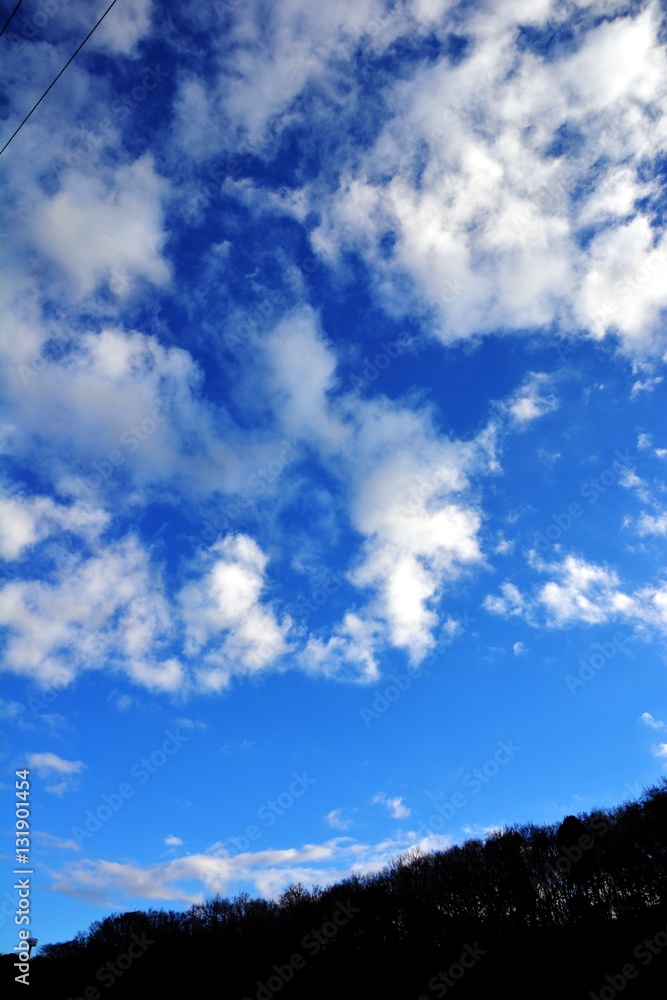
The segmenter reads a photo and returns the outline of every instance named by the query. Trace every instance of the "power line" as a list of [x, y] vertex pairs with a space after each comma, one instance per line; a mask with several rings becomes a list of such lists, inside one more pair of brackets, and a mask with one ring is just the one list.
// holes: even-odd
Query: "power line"
[[0, 38], [4, 33], [15, 14], [19, 7], [21, 6], [22, 0], [18, 0], [18, 2], [15, 6], [5, 24], [0, 32]]
[[2, 154], [17, 134], [65, 71], [102, 21], [106, 16], [118, 0], [112, 0], [111, 3], [79, 46], [62, 69], [60, 71], [44, 93], [23, 120], [9, 139], [0, 150], [0, 156]]

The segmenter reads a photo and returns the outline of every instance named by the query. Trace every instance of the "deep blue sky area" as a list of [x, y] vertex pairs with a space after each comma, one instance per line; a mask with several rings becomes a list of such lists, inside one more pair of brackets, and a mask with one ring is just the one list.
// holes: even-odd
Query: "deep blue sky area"
[[[1, 949], [15, 944], [16, 771], [30, 771], [31, 932], [43, 943], [66, 940], [110, 912], [151, 907], [184, 909], [213, 894], [278, 896], [291, 882], [319, 885], [379, 869], [404, 852], [437, 850], [523, 822], [545, 823], [635, 797], [664, 774], [666, 763], [667, 497], [667, 246], [665, 196], [667, 63], [663, 4], [598, 1], [350, 0], [324, 5], [288, 0], [207, 4], [120, 0], [4, 153], [2, 408], [2, 823]], [[48, 15], [26, 0], [1, 38], [3, 144], [107, 6], [73, 1]]]

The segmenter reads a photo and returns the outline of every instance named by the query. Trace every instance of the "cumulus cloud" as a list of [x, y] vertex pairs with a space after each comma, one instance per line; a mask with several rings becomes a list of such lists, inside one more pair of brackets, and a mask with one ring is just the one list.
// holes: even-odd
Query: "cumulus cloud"
[[261, 600], [265, 585], [265, 572], [268, 560], [255, 541], [247, 535], [230, 535], [211, 546], [207, 558], [212, 564], [203, 577], [186, 585], [181, 591], [179, 599], [185, 624], [186, 654], [190, 657], [201, 654], [205, 665], [199, 672], [199, 680], [204, 689], [219, 690], [227, 686], [234, 674], [250, 674], [260, 672], [275, 663], [289, 650], [288, 634], [291, 624], [288, 618], [280, 622], [269, 605], [263, 604]]
[[299, 661], [306, 671], [339, 680], [354, 680], [364, 683], [371, 683], [380, 677], [377, 655], [382, 629], [380, 623], [370, 618], [363, 618], [352, 612], [348, 612], [325, 641], [312, 635], [299, 655]]
[[650, 515], [644, 512], [639, 518], [637, 524], [637, 529], [640, 535], [654, 535], [667, 537], [667, 511], [658, 515]]
[[558, 408], [558, 401], [553, 394], [545, 395], [544, 390], [549, 384], [549, 377], [544, 373], [537, 373], [531, 372], [527, 377], [524, 382], [507, 404], [507, 408], [511, 418], [520, 425], [524, 425]]
[[28, 753], [26, 757], [27, 762], [30, 768], [34, 768], [42, 778], [53, 772], [60, 774], [76, 774], [81, 772], [85, 766], [82, 761], [71, 761], [64, 759], [53, 753], [49, 752], [41, 753]]
[[41, 842], [45, 847], [60, 850], [72, 850], [76, 852], [81, 850], [80, 844], [73, 840], [64, 840], [44, 831], [34, 830], [32, 834], [34, 838]]
[[7, 495], [0, 500], [0, 510], [2, 517], [0, 524], [0, 554], [7, 562], [21, 558], [25, 551], [58, 530], [82, 535], [86, 540], [93, 541], [110, 522], [110, 515], [104, 510], [77, 502], [67, 505], [56, 502], [48, 496], [17, 496]]
[[[331, 884], [353, 873], [361, 874], [379, 871], [398, 855], [419, 846], [415, 833], [408, 833], [398, 838], [387, 838], [375, 844], [367, 844], [345, 836], [319, 843], [281, 849], [269, 849], [232, 855], [219, 845], [214, 845], [205, 852], [178, 857], [159, 864], [143, 866], [129, 862], [119, 863], [106, 860], [85, 859], [67, 864], [54, 877], [52, 889], [92, 903], [103, 903], [109, 898], [168, 900], [191, 904], [217, 893], [230, 896], [242, 885], [251, 885], [257, 893], [266, 898], [276, 898], [293, 881], [309, 886]], [[432, 835], [435, 847], [448, 847], [452, 840]]]
[[151, 22], [152, 0], [123, 0], [113, 8], [113, 15], [105, 18], [91, 39], [93, 46], [107, 50], [112, 53], [126, 56], [130, 55], [135, 51], [138, 41], [148, 32]]
[[[190, 352], [180, 347], [163, 345], [157, 337], [118, 326], [104, 326], [98, 331], [85, 329], [54, 347], [55, 325], [36, 314], [30, 294], [25, 301], [10, 296], [6, 305], [18, 337], [2, 344], [6, 373], [5, 384], [14, 423], [7, 447], [12, 453], [30, 456], [51, 479], [62, 496], [81, 499], [90, 506], [102, 506], [110, 494], [132, 504], [136, 497], [131, 488], [144, 492], [208, 496], [216, 490], [232, 494], [248, 487], [248, 477], [279, 452], [276, 431], [254, 436], [237, 427], [221, 405], [211, 405], [201, 393], [203, 373]], [[66, 515], [50, 506], [48, 519], [41, 501], [42, 526]]]
[[25, 706], [18, 702], [1, 698], [0, 699], [0, 719], [8, 721], [18, 720], [25, 710]]
[[145, 154], [132, 164], [120, 166], [105, 176], [87, 177], [79, 173], [66, 175], [59, 191], [50, 197], [45, 198], [35, 222], [32, 235], [36, 246], [66, 273], [72, 282], [75, 295], [87, 296], [100, 284], [109, 286], [121, 296], [128, 293], [136, 279], [143, 279], [162, 287], [170, 278], [171, 269], [162, 254], [166, 236], [163, 223], [162, 201], [168, 190], [168, 182], [156, 173], [151, 155]]
[[503, 616], [519, 616], [524, 614], [527, 609], [526, 602], [523, 596], [517, 587], [513, 583], [506, 582], [501, 585], [501, 595], [489, 595], [484, 599], [483, 606], [489, 612]]
[[44, 787], [48, 793], [61, 797], [75, 786], [76, 776], [82, 772], [85, 766], [84, 762], [66, 760], [51, 752], [44, 752], [40, 753], [26, 753], [25, 759], [29, 769], [36, 771], [40, 778], [48, 778], [58, 777], [62, 780]]
[[639, 720], [645, 725], [651, 728], [656, 729], [661, 729], [665, 728], [665, 723], [660, 720], [656, 720], [649, 712], [643, 712]]
[[155, 690], [174, 691], [184, 680], [180, 666], [170, 658], [161, 663], [152, 659], [170, 630], [167, 604], [146, 551], [135, 537], [129, 536], [90, 554], [68, 554], [46, 580], [28, 579], [9, 581], [0, 592], [0, 620], [8, 629], [9, 637], [5, 657], [5, 668], [29, 678], [44, 686], [60, 687], [69, 684], [80, 671], [110, 667], [122, 670], [139, 683]]
[[[435, 606], [449, 582], [483, 560], [478, 537], [482, 519], [470, 487], [469, 472], [494, 468], [488, 429], [471, 442], [452, 441], [436, 434], [430, 412], [411, 409], [381, 396], [366, 400], [353, 393], [333, 396], [337, 357], [318, 331], [316, 317], [308, 310], [283, 323], [266, 343], [276, 411], [289, 433], [299, 427], [334, 475], [346, 479], [352, 523], [365, 539], [348, 579], [357, 588], [373, 592], [363, 618], [351, 612], [326, 642], [315, 637], [305, 650], [305, 664], [312, 669], [328, 660], [332, 663], [357, 662], [368, 680], [377, 676], [374, 652], [377, 623], [383, 623], [390, 644], [407, 650], [412, 660], [420, 660], [434, 644], [432, 633], [439, 619]], [[299, 374], [305, 366], [314, 373], [306, 380]]]
[[352, 824], [352, 819], [348, 816], [344, 815], [345, 811], [344, 808], [333, 809], [325, 815], [325, 820], [332, 828], [343, 831], [348, 830]]
[[408, 817], [411, 812], [410, 808], [404, 805], [404, 801], [402, 796], [391, 797], [386, 794], [381, 792], [374, 795], [371, 801], [375, 804], [380, 804], [385, 806], [393, 819], [403, 819]]
[[[527, 21], [542, 22], [557, 9], [546, 2], [537, 12], [506, 4], [502, 15], [486, 11], [471, 15], [465, 30], [475, 41], [467, 58], [453, 65], [446, 58], [423, 66], [406, 82], [396, 83], [387, 98], [393, 114], [375, 142], [344, 174], [311, 236], [314, 249], [334, 261], [350, 240], [370, 266], [385, 307], [398, 312], [425, 299], [432, 306], [435, 335], [446, 343], [508, 328], [528, 334], [560, 322], [562, 329], [596, 339], [617, 334], [630, 355], [665, 351], [660, 319], [667, 302], [665, 238], [652, 227], [650, 215], [636, 205], [657, 192], [658, 178], [640, 179], [643, 165], [666, 147], [667, 120], [663, 112], [656, 112], [667, 81], [667, 60], [659, 40], [659, 9], [656, 3], [588, 29], [578, 49], [541, 55], [517, 45], [517, 27]], [[593, 223], [599, 230], [587, 246], [577, 241], [578, 230]], [[394, 234], [393, 250], [388, 260], [381, 241], [386, 231]], [[316, 182], [312, 189], [321, 209], [323, 192]], [[407, 276], [415, 295], [405, 298]]]
[[623, 588], [618, 573], [609, 567], [588, 562], [584, 559], [573, 555], [564, 556], [560, 562], [544, 562], [534, 553], [530, 553], [531, 564], [541, 573], [553, 577], [546, 584], [535, 584], [531, 594], [524, 594], [513, 584], [507, 582], [501, 585], [501, 595], [487, 595], [482, 606], [489, 612], [503, 617], [522, 616], [531, 625], [561, 628], [576, 624], [594, 625], [617, 621], [630, 623], [642, 633], [661, 632], [667, 629], [667, 587], [663, 584], [651, 584], [631, 590]]

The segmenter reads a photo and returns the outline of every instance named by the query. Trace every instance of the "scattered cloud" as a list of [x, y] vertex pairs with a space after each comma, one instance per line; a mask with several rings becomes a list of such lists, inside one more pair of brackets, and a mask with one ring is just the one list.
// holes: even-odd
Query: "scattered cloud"
[[70, 850], [77, 851], [81, 850], [81, 846], [74, 840], [64, 840], [46, 832], [34, 830], [32, 836], [47, 848], [52, 848], [60, 850]]
[[534, 586], [532, 595], [522, 594], [515, 585], [508, 583], [501, 584], [501, 595], [488, 595], [483, 602], [484, 608], [491, 613], [504, 617], [519, 616], [535, 627], [541, 624], [551, 628], [561, 628], [576, 624], [595, 625], [613, 621], [630, 623], [646, 634], [656, 630], [662, 633], [667, 627], [667, 589], [663, 583], [647, 585], [628, 592], [622, 588], [618, 572], [608, 567], [595, 564], [573, 555], [564, 556], [560, 562], [544, 563], [534, 551], [529, 556], [530, 564], [541, 573], [550, 575], [554, 578], [545, 584]]
[[393, 819], [406, 819], [411, 813], [411, 809], [403, 804], [403, 797], [390, 797], [385, 793], [380, 792], [373, 796], [372, 801], [375, 804], [380, 804], [385, 806], [388, 810]]
[[640, 717], [640, 721], [645, 725], [651, 728], [656, 729], [665, 729], [665, 724], [663, 721], [657, 720], [648, 712], [644, 712]]
[[62, 797], [65, 793], [76, 787], [76, 778], [85, 768], [84, 762], [66, 760], [51, 752], [27, 753], [24, 758], [30, 770], [35, 770], [40, 778], [47, 779], [57, 776], [63, 777], [60, 781], [45, 785], [45, 791], [58, 797]]
[[26, 754], [26, 761], [30, 769], [35, 769], [40, 777], [45, 777], [54, 772], [67, 775], [78, 774], [84, 769], [85, 765], [82, 761], [70, 761], [62, 758], [51, 752], [44, 752], [42, 753], [30, 753]]
[[342, 808], [338, 808], [330, 811], [325, 817], [325, 819], [329, 826], [335, 829], [344, 831], [349, 829], [352, 825], [352, 819], [348, 816], [344, 815], [346, 809]]

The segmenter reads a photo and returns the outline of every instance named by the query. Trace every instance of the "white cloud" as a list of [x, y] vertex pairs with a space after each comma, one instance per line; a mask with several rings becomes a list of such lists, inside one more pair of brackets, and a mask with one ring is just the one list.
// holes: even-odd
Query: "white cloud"
[[388, 810], [392, 818], [399, 819], [404, 819], [408, 817], [411, 812], [410, 808], [404, 805], [403, 797], [390, 797], [385, 793], [380, 792], [374, 795], [371, 801], [375, 804], [380, 804], [385, 806]]
[[0, 719], [8, 721], [16, 720], [21, 716], [25, 709], [24, 705], [18, 702], [13, 701], [0, 698]]
[[667, 512], [655, 516], [644, 513], [641, 515], [637, 523], [637, 529], [640, 535], [654, 535], [667, 537]]
[[558, 401], [554, 395], [544, 395], [543, 390], [549, 383], [549, 377], [544, 373], [537, 373], [531, 372], [525, 380], [520, 389], [516, 392], [507, 405], [509, 413], [518, 424], [524, 425], [558, 408]]
[[58, 503], [46, 496], [22, 497], [9, 495], [1, 499], [0, 506], [2, 518], [0, 522], [0, 556], [10, 562], [21, 557], [26, 550], [56, 531], [61, 530], [79, 534], [89, 540], [94, 540], [110, 522], [110, 516], [104, 510], [78, 502], [68, 505]]
[[[209, 151], [205, 136], [210, 130], [212, 109], [220, 109], [224, 113], [228, 144], [234, 148], [261, 152], [281, 130], [281, 117], [304, 88], [317, 82], [339, 87], [343, 80], [340, 67], [346, 63], [359, 40], [368, 31], [368, 45], [376, 35], [387, 45], [406, 22], [401, 16], [382, 18], [382, 4], [372, 0], [338, 0], [337, 4], [315, 5], [299, 0], [287, 0], [260, 8], [250, 4], [239, 4], [225, 27], [225, 41], [229, 47], [221, 61], [224, 71], [205, 94], [194, 89], [192, 80], [185, 81], [181, 90], [177, 123], [177, 141], [203, 156]], [[213, 18], [214, 4], [209, 16]]]
[[663, 380], [663, 376], [655, 376], [642, 380], [638, 380], [632, 385], [631, 392], [631, 398], [633, 398], [641, 392], [652, 392]]
[[75, 786], [76, 776], [83, 771], [85, 764], [81, 761], [68, 761], [51, 752], [42, 753], [27, 753], [25, 759], [29, 769], [36, 771], [40, 778], [48, 778], [55, 775], [62, 776], [62, 780], [55, 784], [45, 785], [45, 792], [61, 797]]
[[173, 835], [169, 835], [163, 839], [165, 844], [170, 847], [175, 847], [183, 845], [183, 839]]
[[667, 458], [667, 448], [654, 448], [652, 436], [646, 433], [640, 433], [638, 437], [638, 442], [637, 447], [641, 450], [647, 450], [652, 451], [657, 458], [662, 459]]
[[352, 680], [364, 683], [371, 683], [378, 679], [380, 675], [376, 653], [382, 631], [380, 624], [372, 619], [360, 617], [352, 612], [347, 612], [341, 623], [334, 627], [333, 633], [325, 641], [311, 635], [299, 657], [299, 661], [306, 671], [339, 680]]
[[484, 599], [483, 606], [489, 612], [503, 616], [520, 616], [524, 614], [527, 609], [526, 603], [521, 593], [515, 585], [506, 581], [500, 588], [502, 596], [497, 596], [489, 595]]
[[49, 847], [61, 850], [72, 850], [78, 852], [82, 848], [75, 840], [64, 840], [46, 832], [34, 830], [32, 836], [43, 843], [47, 848]]
[[593, 624], [607, 620], [614, 609], [614, 604], [621, 600], [623, 594], [616, 597], [619, 580], [616, 573], [605, 568], [588, 563], [569, 555], [558, 569], [560, 581], [551, 581], [543, 586], [537, 598], [546, 610], [552, 623], [558, 626], [575, 620]]
[[519, 641], [513, 644], [513, 649], [514, 655], [518, 657], [524, 655], [529, 651], [523, 642]]
[[649, 712], [644, 712], [640, 718], [640, 720], [647, 726], [654, 729], [661, 729], [665, 728], [665, 723], [659, 720], [656, 720]]
[[208, 727], [208, 724], [199, 720], [193, 720], [187, 717], [179, 717], [174, 720], [174, 725], [181, 728], [199, 731], [206, 731]]
[[16, 580], [6, 584], [0, 593], [0, 619], [10, 632], [5, 657], [5, 668], [31, 678], [41, 685], [59, 687], [69, 684], [80, 671], [107, 667], [123, 670], [132, 679], [153, 690], [174, 691], [183, 684], [182, 669], [172, 660], [158, 661], [154, 659], [170, 630], [168, 607], [161, 590], [159, 575], [149, 563], [148, 555], [136, 538], [130, 536], [111, 543], [90, 555], [62, 554], [58, 567], [49, 578]]
[[121, 0], [105, 18], [95, 32], [91, 40], [95, 47], [105, 49], [114, 54], [129, 56], [135, 51], [138, 41], [146, 35], [151, 25], [152, 0]]
[[26, 760], [30, 769], [35, 769], [40, 777], [48, 776], [52, 772], [69, 775], [81, 773], [85, 765], [82, 761], [71, 761], [64, 759], [53, 753], [49, 752], [41, 753], [27, 753]]
[[667, 743], [660, 743], [652, 748], [653, 755], [658, 758], [667, 758]]
[[325, 820], [332, 828], [343, 831], [347, 830], [352, 826], [352, 821], [350, 817], [344, 815], [344, 808], [339, 808], [330, 811], [325, 817]]
[[[271, 374], [272, 404], [287, 433], [298, 433], [298, 427], [333, 475], [345, 481], [352, 524], [365, 539], [348, 575], [351, 584], [372, 594], [363, 614], [348, 614], [329, 640], [312, 639], [304, 653], [307, 669], [331, 670], [335, 675], [346, 661], [359, 663], [367, 680], [377, 675], [374, 653], [376, 623], [384, 623], [390, 644], [407, 650], [412, 661], [420, 660], [434, 644], [432, 633], [438, 622], [437, 604], [448, 585], [470, 567], [483, 562], [479, 541], [482, 518], [470, 488], [468, 473], [494, 468], [493, 447], [494, 429], [485, 428], [473, 442], [455, 442], [436, 434], [430, 411], [410, 409], [381, 396], [366, 400], [355, 393], [333, 395], [336, 369], [334, 350], [321, 339], [313, 312], [305, 310], [284, 321], [265, 342]], [[313, 374], [307, 379], [302, 376], [306, 368]]]
[[275, 664], [290, 648], [287, 638], [291, 623], [289, 619], [279, 622], [270, 606], [260, 603], [266, 585], [265, 574], [268, 559], [253, 539], [245, 534], [229, 536], [210, 547], [206, 559], [211, 565], [200, 579], [187, 584], [180, 593], [179, 600], [185, 624], [186, 643], [185, 652], [188, 657], [200, 656], [204, 665], [197, 673], [203, 689], [220, 690], [228, 686], [233, 675], [258, 673]]
[[487, 838], [502, 833], [504, 828], [498, 825], [490, 825], [486, 826], [481, 824], [475, 824], [473, 825], [466, 825], [462, 827], [463, 832], [474, 837], [482, 837]]
[[[180, 347], [163, 345], [157, 337], [104, 324], [96, 333], [86, 328], [66, 342], [60, 337], [57, 353], [51, 349], [59, 327], [50, 320], [42, 318], [35, 306], [36, 290], [31, 286], [21, 295], [7, 298], [6, 309], [18, 336], [3, 341], [2, 350], [13, 429], [7, 448], [39, 462], [63, 497], [79, 497], [91, 508], [100, 505], [112, 494], [115, 503], [133, 507], [137, 500], [165, 492], [172, 498], [174, 491], [198, 500], [216, 490], [232, 494], [248, 488], [249, 475], [278, 456], [285, 441], [275, 430], [262, 435], [247, 433], [236, 426], [222, 407], [208, 403], [201, 393], [203, 373], [191, 354]], [[62, 510], [51, 507], [43, 523], [66, 517]]]
[[489, 612], [503, 617], [520, 616], [533, 626], [543, 625], [553, 628], [560, 628], [575, 624], [593, 625], [616, 621], [629, 623], [642, 633], [667, 630], [667, 586], [650, 584], [630, 592], [625, 591], [615, 570], [592, 563], [573, 555], [566, 556], [559, 562], [545, 563], [533, 551], [529, 555], [529, 564], [543, 574], [548, 574], [554, 578], [545, 584], [533, 586], [532, 595], [524, 594], [513, 584], [506, 582], [500, 586], [502, 596], [488, 595], [482, 605]]
[[[313, 248], [333, 261], [351, 242], [371, 266], [378, 296], [389, 311], [401, 313], [425, 301], [433, 307], [433, 333], [446, 343], [505, 328], [529, 334], [558, 322], [564, 331], [597, 339], [616, 332], [629, 354], [663, 352], [665, 344], [659, 315], [667, 305], [665, 266], [667, 245], [637, 201], [658, 194], [658, 181], [637, 178], [644, 156], [656, 157], [667, 145], [667, 116], [659, 109], [667, 79], [667, 61], [659, 37], [660, 12], [657, 2], [589, 29], [576, 52], [552, 52], [547, 59], [516, 46], [517, 28], [526, 18], [538, 21], [558, 11], [546, 2], [534, 16], [523, 6], [504, 4], [502, 12], [486, 10], [471, 15], [464, 28], [474, 42], [469, 56], [455, 65], [444, 59], [421, 66], [408, 81], [397, 82], [386, 97], [392, 113], [371, 150], [361, 154], [343, 176], [333, 198], [315, 182], [311, 197], [322, 218], [312, 235]], [[549, 152], [565, 127], [577, 138], [563, 156]], [[577, 241], [578, 228], [592, 223], [605, 227], [586, 245]], [[389, 261], [379, 247], [385, 232], [392, 231], [396, 241]]]
[[166, 235], [163, 223], [162, 201], [168, 191], [168, 182], [155, 172], [152, 156], [145, 154], [130, 165], [118, 166], [115, 171], [88, 176], [73, 172], [66, 174], [59, 191], [50, 197], [46, 197], [34, 217], [32, 236], [36, 246], [67, 273], [73, 284], [73, 293], [78, 296], [87, 296], [101, 285], [108, 285], [122, 297], [130, 291], [136, 279], [141, 278], [162, 287], [170, 279], [170, 268], [162, 255]]
[[229, 895], [242, 886], [252, 885], [257, 893], [267, 898], [276, 898], [290, 882], [300, 882], [307, 886], [333, 884], [352, 873], [360, 875], [379, 871], [397, 856], [419, 846], [425, 849], [442, 849], [451, 845], [451, 840], [437, 835], [417, 841], [415, 833], [408, 833], [397, 839], [388, 838], [376, 844], [365, 844], [345, 835], [319, 844], [306, 844], [298, 848], [270, 849], [231, 855], [218, 843], [202, 853], [173, 858], [163, 863], [144, 867], [128, 862], [85, 859], [67, 864], [54, 874], [53, 890], [91, 902], [103, 903], [109, 898], [127, 898], [149, 900], [171, 900], [191, 904], [217, 893]]

